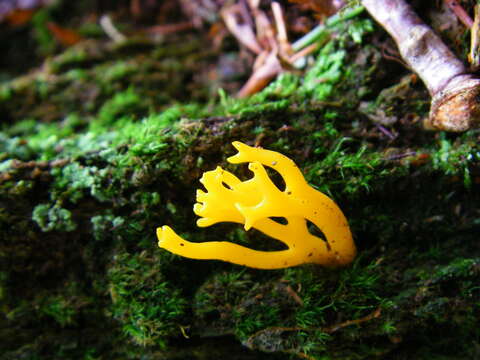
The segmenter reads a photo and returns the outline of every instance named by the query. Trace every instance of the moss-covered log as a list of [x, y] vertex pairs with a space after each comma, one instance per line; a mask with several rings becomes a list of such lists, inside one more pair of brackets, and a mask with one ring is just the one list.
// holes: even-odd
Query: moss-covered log
[[[49, 61], [40, 71], [2, 85], [0, 103], [6, 125], [0, 134], [0, 304], [0, 358], [5, 359], [30, 358], [124, 358], [209, 359], [229, 357], [240, 348], [237, 359], [336, 358], [348, 359], [393, 358], [474, 358], [479, 346], [480, 287], [479, 211], [480, 157], [478, 131], [455, 135], [422, 132], [419, 119], [427, 113], [428, 96], [421, 86], [405, 78], [401, 86], [394, 86], [405, 74], [399, 67], [389, 65], [374, 47], [357, 44], [345, 33], [325, 46], [304, 76], [284, 74], [260, 94], [246, 100], [235, 100], [221, 92], [221, 98], [205, 103], [213, 88], [202, 75], [213, 55], [198, 51], [200, 45], [186, 41], [180, 46], [146, 44], [128, 47], [125, 54], [104, 45], [80, 45]], [[311, 184], [334, 198], [348, 217], [360, 254], [351, 266], [334, 270], [306, 266], [276, 271], [253, 270], [214, 261], [195, 261], [181, 258], [156, 248], [155, 227], [166, 224], [193, 241], [228, 240], [264, 249], [276, 247], [260, 234], [224, 224], [205, 229], [196, 229], [192, 206], [200, 174], [220, 164], [244, 178], [251, 176], [246, 168], [226, 165], [225, 158], [235, 152], [230, 143], [239, 140], [281, 152], [295, 160]], [[371, 21], [357, 18], [350, 26], [358, 40], [373, 28]]]

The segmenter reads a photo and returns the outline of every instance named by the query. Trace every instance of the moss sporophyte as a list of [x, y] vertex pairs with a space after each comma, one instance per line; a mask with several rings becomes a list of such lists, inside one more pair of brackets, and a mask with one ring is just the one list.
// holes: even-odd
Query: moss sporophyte
[[[168, 225], [157, 229], [158, 246], [183, 257], [198, 259], [215, 259], [260, 269], [279, 269], [307, 263], [313, 263], [328, 266], [344, 265], [350, 263], [357, 254], [347, 220], [337, 205], [327, 196], [309, 186], [296, 164], [290, 159], [280, 153], [260, 148], [254, 148], [237, 141], [232, 143], [239, 153], [227, 159], [232, 164], [247, 163], [254, 176], [243, 182], [233, 174], [218, 167], [214, 170], [205, 172], [200, 180], [208, 192], [197, 190], [194, 212], [201, 217], [197, 222], [198, 227], [205, 227], [221, 222], [233, 222], [243, 224], [246, 231], [253, 228], [284, 243], [289, 249], [277, 251], [259, 251], [225, 241], [215, 241], [200, 243], [195, 243], [182, 239]], [[264, 166], [274, 169], [281, 175], [286, 185], [283, 192], [272, 182]], [[308, 224], [313, 224], [325, 234], [324, 239], [310, 232]], [[277, 222], [275, 218], [284, 218], [286, 223]]]

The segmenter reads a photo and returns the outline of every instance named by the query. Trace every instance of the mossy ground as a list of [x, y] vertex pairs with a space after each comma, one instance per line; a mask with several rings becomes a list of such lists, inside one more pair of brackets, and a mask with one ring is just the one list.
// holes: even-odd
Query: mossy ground
[[[383, 59], [375, 48], [358, 42], [373, 29], [370, 21], [361, 17], [351, 27], [354, 36], [342, 35], [326, 45], [304, 76], [284, 74], [262, 92], [246, 100], [234, 99], [221, 90], [219, 98], [206, 69], [216, 62], [215, 54], [204, 52], [198, 40], [157, 44], [132, 42], [120, 48], [102, 43], [83, 43], [48, 61], [41, 71], [4, 83], [0, 91], [0, 107], [4, 125], [0, 134], [0, 233], [1, 359], [72, 358], [96, 359], [125, 358], [207, 359], [222, 358], [243, 345], [237, 359], [270, 358], [348, 359], [393, 358], [397, 359], [472, 358], [479, 355], [480, 286], [479, 212], [480, 154], [478, 130], [459, 135], [428, 133], [421, 129], [420, 120], [428, 109], [428, 97], [420, 84], [409, 81], [401, 91], [379, 91], [397, 83], [407, 72]], [[247, 233], [235, 226], [220, 225], [205, 229], [196, 229], [192, 206], [200, 174], [220, 164], [244, 177], [250, 176], [246, 167], [227, 165], [224, 159], [235, 152], [230, 144], [234, 139], [279, 151], [295, 160], [313, 186], [333, 197], [348, 217], [360, 254], [350, 267], [332, 270], [309, 265], [277, 271], [260, 271], [218, 262], [183, 259], [156, 247], [155, 228], [164, 224], [195, 241], [226, 240], [267, 248], [272, 245], [254, 231]], [[379, 117], [393, 120], [390, 125], [373, 121]]]

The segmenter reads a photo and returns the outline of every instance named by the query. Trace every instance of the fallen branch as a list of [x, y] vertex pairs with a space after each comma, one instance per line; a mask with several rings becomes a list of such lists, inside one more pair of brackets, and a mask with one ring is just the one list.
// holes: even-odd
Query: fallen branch
[[479, 125], [480, 121], [480, 79], [468, 72], [463, 62], [458, 59], [432, 30], [418, 16], [411, 7], [403, 0], [362, 0], [362, 3], [369, 12], [385, 29], [392, 36], [399, 48], [401, 55], [411, 69], [417, 73], [428, 89], [432, 97], [429, 118], [424, 121], [425, 128], [457, 132], [465, 131]]

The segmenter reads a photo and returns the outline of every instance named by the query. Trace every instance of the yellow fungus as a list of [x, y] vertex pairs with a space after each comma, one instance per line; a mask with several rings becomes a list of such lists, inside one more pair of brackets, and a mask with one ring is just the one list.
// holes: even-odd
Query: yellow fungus
[[[197, 220], [198, 227], [206, 227], [219, 222], [232, 222], [244, 224], [245, 231], [254, 228], [271, 237], [279, 240], [288, 246], [287, 250], [273, 251], [259, 251], [226, 241], [216, 241], [196, 243], [182, 239], [168, 226], [157, 228], [158, 246], [171, 252], [186, 257], [196, 259], [215, 259], [260, 269], [274, 269], [290, 267], [306, 263], [313, 263], [328, 266], [344, 265], [350, 263], [357, 254], [347, 220], [337, 205], [327, 196], [309, 186], [299, 169], [292, 160], [279, 153], [261, 148], [254, 148], [237, 141], [232, 144], [238, 150], [237, 154], [227, 159], [231, 163], [235, 164], [248, 162], [254, 177], [243, 182], [233, 174], [218, 167], [214, 170], [205, 172], [200, 180], [208, 192], [197, 190], [194, 212], [201, 218]], [[282, 192], [270, 179], [264, 166], [275, 169], [283, 178], [286, 186]], [[323, 232], [325, 240], [309, 232], [309, 222], [314, 224]], [[286, 219], [287, 223], [283, 225], [273, 219], [281, 217]]]

